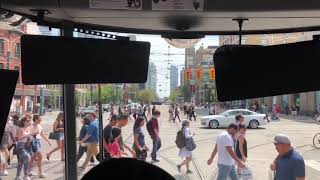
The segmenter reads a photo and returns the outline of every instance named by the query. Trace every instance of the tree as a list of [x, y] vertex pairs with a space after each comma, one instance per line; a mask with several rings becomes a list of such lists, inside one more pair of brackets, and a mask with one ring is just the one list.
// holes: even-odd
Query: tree
[[157, 99], [157, 95], [156, 94], [153, 90], [147, 89], [140, 91], [137, 93], [137, 100], [142, 103], [146, 103], [148, 104]]
[[190, 88], [186, 85], [185, 85], [181, 87], [180, 88], [182, 95], [183, 96], [185, 101], [191, 101], [191, 93]]
[[181, 96], [182, 94], [180, 89], [176, 89], [172, 91], [171, 90], [169, 98], [171, 101], [172, 102], [176, 101], [177, 97]]

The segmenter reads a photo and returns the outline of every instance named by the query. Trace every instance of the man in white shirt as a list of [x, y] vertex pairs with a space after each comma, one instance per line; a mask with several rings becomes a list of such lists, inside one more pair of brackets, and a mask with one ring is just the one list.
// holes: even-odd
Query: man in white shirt
[[235, 166], [235, 162], [233, 161], [236, 161], [239, 168], [243, 168], [245, 167], [242, 161], [238, 158], [233, 149], [234, 145], [234, 142], [232, 137], [236, 134], [238, 130], [238, 126], [233, 123], [228, 126], [228, 127], [227, 131], [220, 133], [217, 139], [215, 147], [212, 153], [210, 158], [206, 164], [211, 165], [214, 158], [217, 153], [218, 153], [218, 170], [219, 168], [217, 180], [225, 180], [229, 177], [233, 180], [239, 180], [239, 178], [236, 172]]

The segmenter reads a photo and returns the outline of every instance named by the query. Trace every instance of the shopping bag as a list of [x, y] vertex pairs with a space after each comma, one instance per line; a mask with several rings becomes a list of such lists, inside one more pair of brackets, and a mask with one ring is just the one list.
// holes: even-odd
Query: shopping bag
[[241, 180], [253, 180], [253, 176], [252, 171], [246, 164], [245, 168], [241, 168], [240, 170], [240, 174], [239, 175]]
[[275, 180], [275, 171], [272, 171], [271, 168], [269, 171], [269, 175], [268, 180]]

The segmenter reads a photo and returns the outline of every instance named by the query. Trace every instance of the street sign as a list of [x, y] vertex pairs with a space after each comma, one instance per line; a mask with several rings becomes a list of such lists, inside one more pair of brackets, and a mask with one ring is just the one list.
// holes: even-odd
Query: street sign
[[215, 69], [214, 68], [210, 68], [209, 73], [210, 80], [215, 80]]

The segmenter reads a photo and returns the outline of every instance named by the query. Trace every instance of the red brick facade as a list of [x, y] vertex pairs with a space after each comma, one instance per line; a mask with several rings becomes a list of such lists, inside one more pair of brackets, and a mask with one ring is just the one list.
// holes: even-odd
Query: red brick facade
[[[25, 27], [23, 27], [22, 30], [16, 30], [10, 31], [4, 30], [0, 30], [0, 68], [7, 69], [8, 69], [8, 63], [9, 65], [9, 69], [14, 70], [18, 70], [21, 72], [21, 66], [20, 52], [21, 48], [20, 43], [20, 38], [23, 33], [23, 29], [25, 29]], [[36, 101], [36, 96], [39, 96], [36, 94], [37, 86], [31, 86], [23, 85], [21, 79], [21, 73], [16, 87], [15, 97], [12, 103], [11, 111], [17, 111], [24, 113], [26, 111], [32, 111]], [[20, 103], [20, 109], [18, 110], [17, 109], [16, 105], [17, 107]], [[26, 99], [28, 99], [28, 105], [29, 107], [27, 109], [27, 104]], [[10, 54], [9, 64], [8, 62], [8, 56]], [[27, 98], [25, 97], [28, 96]]]

